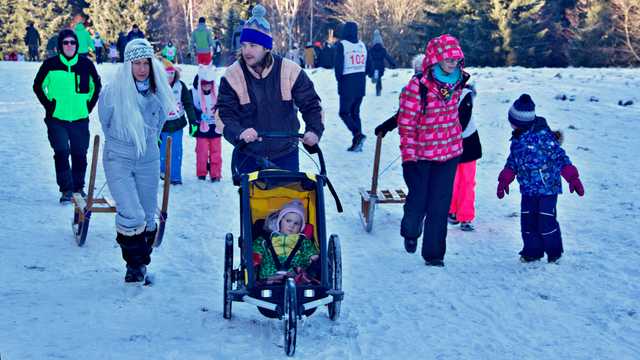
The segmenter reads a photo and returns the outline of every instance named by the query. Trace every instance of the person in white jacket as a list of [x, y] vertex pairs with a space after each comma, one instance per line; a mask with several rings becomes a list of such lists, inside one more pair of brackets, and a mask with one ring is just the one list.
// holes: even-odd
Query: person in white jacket
[[113, 80], [100, 95], [98, 104], [99, 116], [105, 138], [105, 144], [103, 152], [103, 165], [108, 187], [117, 205], [116, 223], [117, 241], [121, 248], [126, 267], [125, 282], [140, 282], [144, 281], [156, 232], [155, 216], [157, 207], [157, 194], [159, 179], [159, 150], [157, 142], [167, 114], [174, 109], [176, 102], [169, 86], [163, 65], [155, 58], [151, 44], [146, 39], [135, 39], [127, 44], [124, 54], [124, 62], [119, 68]]

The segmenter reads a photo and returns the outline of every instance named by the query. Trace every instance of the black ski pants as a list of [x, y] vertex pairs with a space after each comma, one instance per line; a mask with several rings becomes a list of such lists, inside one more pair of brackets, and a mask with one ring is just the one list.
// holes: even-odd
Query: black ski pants
[[531, 196], [523, 195], [521, 203], [521, 227], [522, 237], [524, 245], [520, 255], [532, 258], [542, 258], [546, 252], [549, 258], [559, 258], [563, 252], [563, 248], [560, 228], [556, 218], [557, 216], [556, 206], [558, 195]]
[[[57, 183], [61, 192], [83, 190], [85, 176], [87, 165], [87, 152], [89, 144], [89, 120], [64, 121], [51, 118], [44, 120], [47, 126], [48, 138], [51, 146], [54, 152], [54, 158]], [[68, 158], [71, 157], [71, 166]]]
[[426, 261], [437, 260], [443, 260], [446, 250], [447, 222], [448, 211], [450, 206], [454, 179], [459, 158], [455, 158], [444, 162], [422, 160], [415, 162], [403, 162], [403, 176], [408, 188], [408, 192], [404, 208], [404, 214], [401, 224], [401, 237], [418, 239], [423, 231], [424, 223], [424, 231], [421, 254]]
[[362, 130], [360, 114], [360, 108], [363, 98], [363, 96], [356, 97], [343, 95], [340, 95], [339, 104], [339, 115], [340, 117], [354, 137], [357, 135], [362, 134]]

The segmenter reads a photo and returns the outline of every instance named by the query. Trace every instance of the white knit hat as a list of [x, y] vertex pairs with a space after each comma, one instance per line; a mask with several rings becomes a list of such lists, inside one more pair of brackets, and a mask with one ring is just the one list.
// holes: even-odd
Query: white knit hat
[[211, 65], [199, 65], [198, 70], [198, 77], [200, 81], [205, 81], [209, 82], [214, 81], [215, 77], [215, 66]]
[[154, 55], [154, 51], [152, 46], [146, 39], [138, 38], [131, 41], [126, 45], [124, 53], [124, 62], [132, 62], [138, 59], [145, 58], [152, 58]]

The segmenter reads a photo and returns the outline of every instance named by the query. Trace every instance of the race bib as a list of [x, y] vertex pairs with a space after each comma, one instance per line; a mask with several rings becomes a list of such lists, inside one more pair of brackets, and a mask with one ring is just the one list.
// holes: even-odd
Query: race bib
[[367, 51], [366, 46], [360, 41], [355, 44], [345, 40], [341, 40], [344, 50], [344, 60], [343, 75], [357, 73], [366, 71], [366, 67]]

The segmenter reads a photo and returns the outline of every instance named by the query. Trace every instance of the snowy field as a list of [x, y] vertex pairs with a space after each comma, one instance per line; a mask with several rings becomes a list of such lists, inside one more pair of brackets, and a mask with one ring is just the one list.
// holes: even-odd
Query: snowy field
[[[338, 215], [332, 201], [327, 200], [327, 229], [342, 240], [344, 301], [340, 321], [331, 322], [323, 309], [299, 324], [296, 358], [309, 359], [640, 359], [640, 191], [638, 186], [640, 130], [640, 69], [578, 69], [470, 68], [479, 93], [474, 110], [485, 156], [478, 163], [476, 232], [465, 232], [450, 226], [444, 268], [426, 267], [419, 254], [406, 254], [398, 231], [403, 209], [397, 205], [378, 206], [373, 233], [365, 233], [359, 221], [359, 187], [370, 187], [374, 147], [373, 127], [395, 113], [399, 91], [412, 74], [407, 68], [385, 73], [383, 95], [376, 98], [372, 83], [362, 105], [363, 126], [368, 138], [362, 153], [346, 152], [352, 138], [338, 117], [338, 98], [332, 70], [309, 71], [324, 104], [326, 129], [322, 142], [329, 173], [346, 210]], [[237, 193], [231, 182], [229, 168], [231, 147], [225, 142], [222, 183], [199, 182], [195, 175], [195, 139], [184, 137], [183, 185], [172, 187], [167, 230], [162, 247], [154, 250], [150, 268], [157, 280], [153, 287], [124, 286], [124, 265], [116, 241], [113, 214], [94, 214], [85, 247], [77, 248], [71, 232], [72, 206], [60, 206], [51, 151], [47, 139], [43, 110], [32, 91], [32, 82], [39, 64], [0, 62], [0, 156], [3, 179], [0, 189], [0, 359], [5, 360], [50, 359], [283, 359], [281, 322], [262, 317], [254, 306], [234, 302], [232, 320], [222, 319], [223, 241], [226, 232], [239, 233]], [[560, 264], [520, 264], [519, 193], [514, 183], [511, 194], [501, 201], [495, 197], [496, 178], [508, 155], [510, 127], [506, 117], [509, 106], [523, 91], [532, 94], [538, 115], [546, 117], [551, 127], [565, 131], [564, 147], [581, 174], [587, 194], [582, 198], [567, 192], [559, 197], [558, 209], [565, 250]], [[396, 131], [386, 137], [383, 146], [381, 188], [403, 188]], [[108, 83], [116, 67], [108, 63], [97, 67], [104, 83]], [[184, 65], [183, 78], [190, 85], [197, 68]], [[96, 110], [91, 117], [91, 134], [101, 134]], [[97, 185], [100, 190], [105, 181], [100, 164]], [[618, 106], [618, 100], [634, 100], [633, 106]], [[313, 164], [303, 156], [303, 168], [312, 169]], [[568, 100], [555, 99], [564, 94]]]

